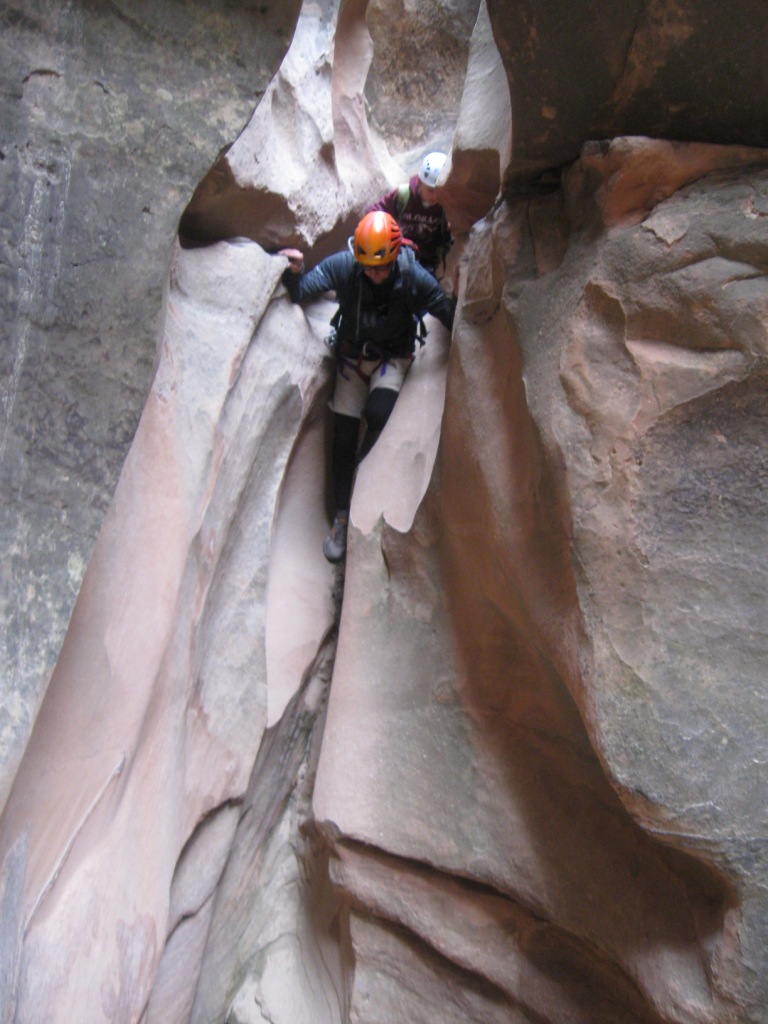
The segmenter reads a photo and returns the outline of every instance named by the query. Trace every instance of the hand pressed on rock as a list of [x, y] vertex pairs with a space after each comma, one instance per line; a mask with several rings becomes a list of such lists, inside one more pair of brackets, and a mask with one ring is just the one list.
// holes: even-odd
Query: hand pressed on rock
[[304, 261], [303, 253], [297, 249], [291, 248], [278, 250], [278, 255], [285, 256], [288, 260], [290, 271], [297, 274], [301, 272], [303, 267]]

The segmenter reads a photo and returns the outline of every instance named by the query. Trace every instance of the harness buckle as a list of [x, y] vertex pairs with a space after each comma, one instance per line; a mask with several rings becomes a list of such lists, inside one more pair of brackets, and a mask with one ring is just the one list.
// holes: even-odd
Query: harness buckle
[[384, 353], [382, 351], [378, 346], [371, 342], [365, 342], [362, 347], [361, 352], [361, 357], [366, 360], [376, 360], [385, 361]]

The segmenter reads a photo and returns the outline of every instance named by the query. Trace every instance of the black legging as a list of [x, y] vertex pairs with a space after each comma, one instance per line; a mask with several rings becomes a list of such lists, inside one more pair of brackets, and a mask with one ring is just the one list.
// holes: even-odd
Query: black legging
[[356, 465], [372, 448], [384, 427], [393, 409], [399, 393], [389, 388], [377, 388], [369, 394], [363, 412], [367, 427], [365, 436], [358, 456], [357, 447], [360, 422], [359, 418], [335, 413], [332, 454], [332, 469], [336, 510], [349, 510], [354, 476]]

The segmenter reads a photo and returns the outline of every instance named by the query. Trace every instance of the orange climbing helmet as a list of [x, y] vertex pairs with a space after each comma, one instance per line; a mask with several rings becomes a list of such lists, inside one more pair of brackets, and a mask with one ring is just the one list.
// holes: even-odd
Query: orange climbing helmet
[[390, 214], [380, 211], [375, 211], [365, 215], [358, 224], [354, 234], [352, 248], [355, 259], [363, 265], [373, 267], [387, 265], [396, 259], [400, 250], [402, 238], [400, 229], [396, 221]]

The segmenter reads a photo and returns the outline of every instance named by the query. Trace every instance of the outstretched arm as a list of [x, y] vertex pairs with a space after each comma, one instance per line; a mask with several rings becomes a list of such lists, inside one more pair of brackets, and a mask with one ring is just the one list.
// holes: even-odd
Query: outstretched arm
[[416, 275], [416, 296], [420, 307], [432, 314], [450, 331], [452, 330], [454, 315], [456, 307], [456, 298], [449, 299], [433, 276], [417, 264], [413, 264], [413, 271]]
[[278, 252], [288, 259], [288, 266], [283, 275], [283, 281], [294, 303], [310, 300], [326, 292], [337, 291], [344, 283], [355, 263], [351, 253], [340, 252], [325, 258], [309, 272], [303, 272], [303, 254], [297, 249], [285, 249]]

